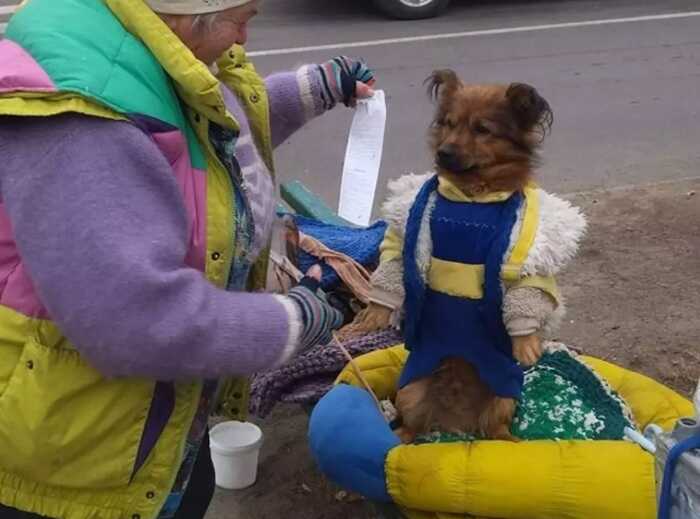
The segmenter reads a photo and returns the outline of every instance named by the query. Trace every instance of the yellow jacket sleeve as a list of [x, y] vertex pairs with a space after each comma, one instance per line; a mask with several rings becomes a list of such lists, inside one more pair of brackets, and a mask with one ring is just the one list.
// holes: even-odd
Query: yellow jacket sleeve
[[385, 232], [384, 239], [380, 246], [380, 262], [384, 263], [401, 257], [402, 256], [403, 242], [402, 238], [396, 230], [390, 226], [389, 226]]

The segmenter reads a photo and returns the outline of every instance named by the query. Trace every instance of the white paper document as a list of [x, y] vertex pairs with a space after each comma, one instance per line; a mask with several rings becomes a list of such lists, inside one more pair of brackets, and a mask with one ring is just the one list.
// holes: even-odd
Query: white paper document
[[378, 178], [382, 155], [386, 122], [386, 109], [385, 96], [383, 90], [376, 90], [373, 97], [358, 101], [349, 136], [344, 163], [340, 194], [338, 215], [343, 218], [357, 225], [366, 226], [370, 222]]

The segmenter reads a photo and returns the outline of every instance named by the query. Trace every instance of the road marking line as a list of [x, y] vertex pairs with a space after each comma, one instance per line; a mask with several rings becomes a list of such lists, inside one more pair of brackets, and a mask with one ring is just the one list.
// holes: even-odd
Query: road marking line
[[253, 51], [246, 54], [252, 57], [283, 55], [290, 54], [326, 50], [379, 46], [392, 44], [409, 43], [490, 35], [494, 35], [571, 28], [586, 27], [628, 23], [689, 18], [700, 16], [700, 11], [684, 12], [632, 17], [594, 20], [527, 26], [469, 31], [394, 38], [332, 44]]

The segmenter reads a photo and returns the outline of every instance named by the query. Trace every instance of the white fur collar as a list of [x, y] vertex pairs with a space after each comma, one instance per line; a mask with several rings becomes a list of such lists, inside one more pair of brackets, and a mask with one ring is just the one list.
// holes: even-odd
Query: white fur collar
[[[539, 219], [537, 231], [535, 238], [522, 269], [521, 275], [555, 275], [565, 267], [575, 256], [578, 251], [580, 242], [586, 232], [587, 222], [583, 213], [569, 202], [538, 188], [536, 193], [539, 197]], [[507, 258], [520, 234], [520, 230], [525, 209], [524, 205], [519, 209], [518, 218], [511, 234], [510, 246], [507, 254]]]
[[382, 216], [387, 222], [396, 231], [403, 237], [406, 223], [410, 209], [420, 189], [425, 183], [435, 173], [428, 173], [420, 175], [410, 173], [388, 182], [388, 194], [386, 199], [382, 206], [381, 211]]

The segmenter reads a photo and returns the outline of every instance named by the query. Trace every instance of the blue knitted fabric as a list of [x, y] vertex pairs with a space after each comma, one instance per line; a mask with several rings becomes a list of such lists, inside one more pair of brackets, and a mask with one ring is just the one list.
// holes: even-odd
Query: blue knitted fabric
[[404, 253], [405, 317], [406, 345], [410, 352], [399, 381], [399, 387], [432, 373], [443, 359], [450, 357], [462, 358], [475, 366], [481, 378], [496, 395], [507, 398], [518, 398], [522, 390], [523, 373], [513, 357], [511, 341], [503, 323], [500, 272], [522, 197], [520, 193], [515, 193], [505, 201], [489, 203], [452, 201], [438, 193], [435, 199], [435, 206], [430, 215], [430, 233], [432, 240], [432, 256], [437, 259], [463, 265], [484, 265], [484, 294], [482, 298], [459, 297], [435, 290], [424, 282], [417, 265], [417, 237], [430, 196], [437, 184], [434, 179], [426, 183], [415, 200], [406, 227]]
[[422, 187], [415, 199], [410, 211], [405, 231], [403, 263], [404, 268], [403, 277], [404, 286], [407, 293], [411, 292], [415, 296], [404, 300], [405, 315], [417, 316], [415, 319], [405, 319], [402, 326], [408, 349], [415, 338], [418, 327], [418, 317], [421, 313], [423, 301], [425, 297], [425, 288], [416, 259], [415, 254], [406, 254], [405, 250], [416, 251], [421, 221], [429, 201], [430, 195], [438, 188], [438, 179], [437, 175], [430, 178]]
[[[315, 238], [331, 249], [347, 255], [366, 267], [376, 264], [379, 259], [379, 246], [383, 240], [387, 225], [385, 221], [378, 221], [369, 227], [363, 228], [350, 227], [327, 224], [317, 220], [297, 215], [293, 215], [299, 230], [304, 233]], [[323, 275], [321, 285], [324, 290], [334, 289], [339, 283], [340, 279], [336, 272], [322, 261]], [[317, 258], [300, 250], [299, 261], [300, 269], [304, 272], [319, 262]]]

